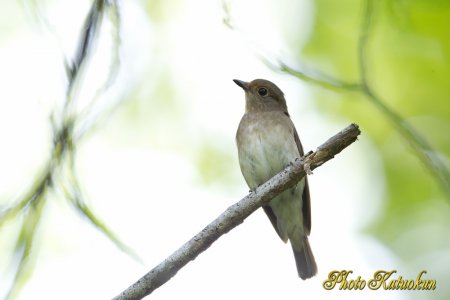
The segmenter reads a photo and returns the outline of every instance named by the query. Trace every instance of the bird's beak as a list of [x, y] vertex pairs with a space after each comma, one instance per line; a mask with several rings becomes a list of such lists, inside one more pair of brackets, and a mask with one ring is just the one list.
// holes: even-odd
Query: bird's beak
[[243, 89], [245, 90], [243, 91], [247, 91], [248, 89], [248, 83], [244, 81], [235, 79], [233, 79], [234, 82]]

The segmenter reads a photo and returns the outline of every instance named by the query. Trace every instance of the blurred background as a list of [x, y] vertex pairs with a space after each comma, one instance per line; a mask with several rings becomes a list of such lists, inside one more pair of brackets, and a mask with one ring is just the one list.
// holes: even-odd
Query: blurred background
[[[257, 211], [151, 295], [158, 299], [324, 299], [448, 299], [450, 292], [450, 168], [450, 2], [443, 0], [258, 0], [236, 1], [120, 0], [28, 0], [14, 1], [0, 0], [0, 253], [0, 299], [110, 299], [147, 272], [249, 191], [239, 169], [234, 137], [244, 109], [244, 93], [231, 79], [251, 80], [259, 77], [273, 81], [284, 91], [292, 117], [306, 151], [312, 150], [353, 121], [363, 130], [359, 140], [309, 177], [312, 201], [312, 229], [310, 240], [319, 268], [318, 276], [304, 282], [298, 279], [291, 248], [280, 241], [262, 210]], [[404, 278], [415, 279], [420, 271], [427, 270], [424, 279], [437, 279], [436, 291], [356, 291], [324, 290], [322, 284], [332, 270], [352, 270], [354, 277], [371, 278], [376, 270], [395, 270]]]

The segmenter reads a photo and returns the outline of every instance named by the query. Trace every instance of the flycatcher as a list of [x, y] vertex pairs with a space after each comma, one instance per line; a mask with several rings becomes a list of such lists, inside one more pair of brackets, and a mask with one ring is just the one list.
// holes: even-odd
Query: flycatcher
[[[234, 82], [245, 91], [245, 113], [240, 122], [236, 137], [240, 167], [243, 175], [250, 189], [254, 189], [265, 182], [283, 169], [292, 161], [304, 155], [303, 149], [298, 135], [293, 123], [290, 118], [283, 92], [274, 84], [270, 81], [259, 79], [248, 82], [234, 79]], [[311, 228], [311, 209], [308, 183], [306, 175], [297, 185], [285, 191], [270, 201], [268, 205], [262, 206], [279, 236], [285, 242], [290, 241], [294, 254], [299, 278], [307, 279], [317, 274], [317, 266], [309, 244], [308, 238]]]

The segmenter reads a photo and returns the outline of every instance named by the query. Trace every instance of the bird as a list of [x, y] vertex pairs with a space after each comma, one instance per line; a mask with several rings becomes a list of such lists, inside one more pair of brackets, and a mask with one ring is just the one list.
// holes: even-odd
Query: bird
[[[245, 91], [245, 112], [240, 121], [236, 135], [236, 139], [240, 169], [249, 188], [253, 190], [268, 180], [286, 167], [291, 162], [305, 154], [297, 132], [288, 112], [286, 101], [283, 92], [273, 83], [264, 79], [256, 79], [250, 82], [234, 79], [235, 83]], [[289, 239], [294, 255], [298, 276], [303, 280], [313, 277], [317, 272], [317, 266], [308, 239], [311, 229], [311, 204], [308, 180], [306, 176], [293, 187], [285, 191], [274, 198], [263, 208], [278, 235], [286, 244]]]

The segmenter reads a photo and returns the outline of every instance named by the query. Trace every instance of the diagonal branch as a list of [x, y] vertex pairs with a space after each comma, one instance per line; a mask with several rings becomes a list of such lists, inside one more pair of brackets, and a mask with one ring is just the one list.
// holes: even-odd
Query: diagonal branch
[[318, 147], [315, 152], [310, 152], [301, 158], [296, 160], [276, 175], [250, 193], [238, 202], [231, 206], [217, 218], [162, 262], [112, 300], [134, 300], [141, 299], [149, 294], [172, 278], [176, 273], [188, 263], [213, 244], [220, 237], [244, 221], [248, 216], [282, 192], [298, 183], [304, 176], [312, 170], [322, 165], [355, 141], [360, 133], [359, 127], [355, 124], [351, 124], [343, 130]]

